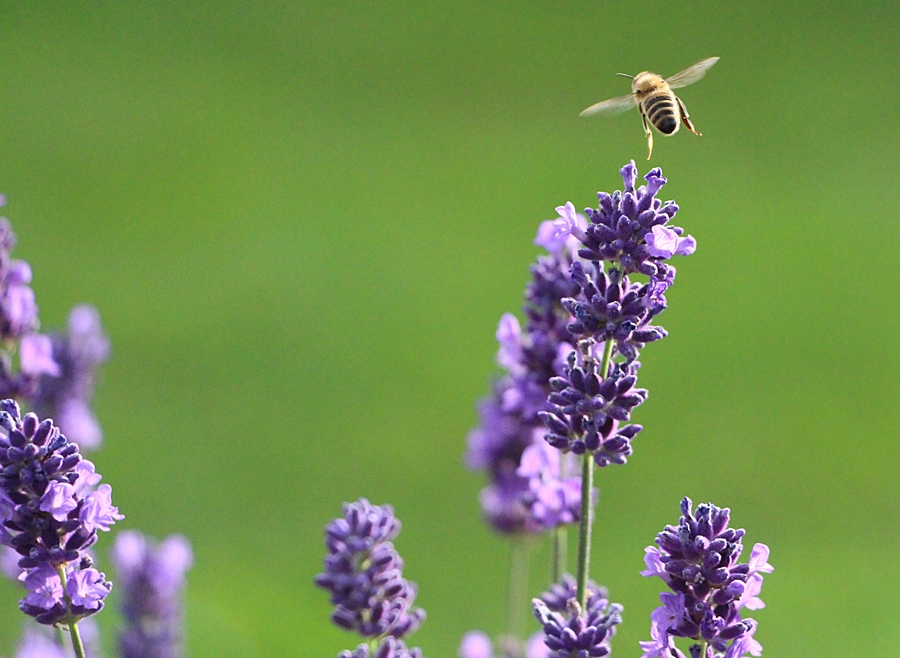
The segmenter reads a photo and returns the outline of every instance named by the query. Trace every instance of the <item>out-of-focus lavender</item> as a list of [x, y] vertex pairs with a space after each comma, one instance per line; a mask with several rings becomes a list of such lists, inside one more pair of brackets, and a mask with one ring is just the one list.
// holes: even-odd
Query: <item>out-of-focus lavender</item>
[[329, 523], [325, 530], [327, 554], [324, 561], [325, 571], [315, 577], [315, 584], [331, 592], [331, 602], [335, 607], [330, 618], [338, 626], [379, 642], [378, 648], [370, 654], [368, 645], [360, 645], [355, 651], [342, 653], [341, 658], [366, 658], [370, 656], [381, 658], [422, 658], [419, 649], [407, 649], [401, 639], [404, 635], [414, 632], [425, 619], [425, 611], [413, 606], [418, 588], [402, 576], [403, 563], [392, 542], [400, 532], [400, 524], [390, 505], [373, 506], [365, 498], [343, 505], [344, 516]]
[[40, 325], [34, 293], [30, 286], [33, 272], [27, 262], [12, 258], [11, 252], [17, 242], [8, 219], [0, 216], [0, 398], [14, 398], [28, 406], [42, 417], [53, 417], [63, 433], [83, 450], [94, 449], [100, 446], [102, 432], [90, 406], [97, 367], [109, 358], [109, 341], [102, 328], [98, 311], [90, 305], [75, 306], [70, 313], [66, 333], [38, 334]]
[[19, 604], [21, 610], [43, 624], [70, 624], [99, 611], [112, 585], [94, 568], [88, 550], [97, 540], [97, 531], [106, 531], [118, 520], [124, 518], [111, 503], [111, 487], [105, 483], [97, 486], [101, 478], [91, 462], [82, 459], [77, 445], [68, 441], [49, 418], [41, 422], [33, 412], [22, 416], [18, 404], [12, 400], [3, 400], [0, 407], [0, 543], [14, 549], [19, 555], [18, 565], [23, 571], [19, 576], [29, 593]]
[[641, 643], [644, 658], [684, 656], [674, 645], [674, 637], [691, 638], [697, 642], [688, 649], [692, 658], [741, 658], [747, 653], [757, 657], [763, 649], [753, 637], [756, 629], [756, 620], [742, 618], [741, 609], [755, 610], [765, 606], [758, 597], [763, 579], [761, 574], [773, 572], [773, 567], [768, 562], [769, 549], [763, 544], [755, 544], [748, 564], [738, 562], [743, 548], [740, 540], [746, 532], [729, 528], [730, 511], [709, 503], [699, 505], [694, 515], [690, 499], [684, 498], [681, 504], [682, 515], [678, 526], [669, 526], [656, 537], [657, 547], [648, 547], [645, 552], [646, 569], [640, 575], [661, 578], [673, 592], [662, 592], [660, 599], [663, 604], [652, 613], [651, 640]]
[[73, 308], [69, 315], [66, 334], [51, 333], [52, 359], [59, 366], [56, 376], [49, 374], [41, 376], [34, 394], [28, 399], [34, 409], [40, 416], [52, 416], [68, 439], [78, 444], [81, 450], [91, 450], [99, 448], [102, 438], [102, 431], [90, 405], [93, 395], [97, 367], [108, 359], [110, 350], [109, 340], [102, 327], [99, 312], [92, 305], [80, 305]]
[[458, 652], [458, 658], [550, 658], [550, 652], [543, 640], [543, 634], [539, 632], [534, 634], [524, 643], [514, 638], [506, 637], [500, 639], [495, 647], [490, 638], [484, 633], [480, 631], [472, 631], [463, 636]]
[[[504, 534], [537, 533], [578, 521], [581, 493], [578, 479], [570, 474], [573, 469], [569, 457], [549, 454], [542, 439], [545, 429], [538, 414], [548, 410], [549, 379], [562, 373], [560, 354], [573, 350], [566, 328], [567, 317], [560, 300], [577, 292], [568, 274], [573, 256], [574, 238], [556, 239], [552, 221], [540, 226], [536, 243], [552, 252], [539, 258], [531, 269], [531, 280], [526, 288], [524, 310], [526, 321], [524, 331], [515, 316], [507, 314], [501, 318], [496, 335], [500, 346], [496, 360], [505, 372], [495, 383], [493, 394], [479, 403], [479, 425], [469, 434], [466, 462], [471, 469], [487, 471], [489, 483], [480, 496], [486, 520], [497, 531]], [[571, 204], [557, 212], [575, 214]]]
[[118, 578], [120, 605], [125, 624], [119, 635], [119, 658], [178, 658], [182, 653], [183, 632], [182, 625], [183, 620], [182, 597], [186, 574], [194, 561], [189, 540], [179, 535], [169, 536], [158, 544], [136, 531], [123, 531], [117, 536], [111, 554]]

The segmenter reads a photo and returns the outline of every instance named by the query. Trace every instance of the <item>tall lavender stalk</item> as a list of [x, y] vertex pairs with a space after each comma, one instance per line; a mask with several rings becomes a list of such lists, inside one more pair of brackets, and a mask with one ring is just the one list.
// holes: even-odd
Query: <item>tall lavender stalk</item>
[[185, 583], [185, 575], [194, 561], [189, 540], [179, 535], [169, 536], [158, 544], [136, 531], [123, 531], [117, 536], [111, 555], [118, 577], [121, 593], [120, 604], [125, 624], [119, 636], [119, 658], [178, 658], [182, 652], [182, 594]]
[[[645, 177], [648, 185], [635, 188], [637, 170], [633, 162], [621, 169], [625, 189], [611, 194], [599, 192], [599, 208], [585, 210], [590, 223], [582, 229], [571, 203], [558, 209], [561, 218], [554, 223], [558, 236], [572, 235], [582, 244], [569, 272], [578, 292], [562, 300], [562, 304], [572, 317], [567, 327], [576, 348], [568, 356], [563, 375], [551, 379], [550, 410], [539, 413], [547, 428], [546, 441], [559, 450], [582, 456], [582, 491], [591, 490], [594, 465], [624, 464], [632, 451], [631, 441], [642, 428], [638, 425], [620, 425], [629, 420], [632, 410], [646, 399], [647, 391], [636, 387], [639, 350], [647, 343], [666, 337], [666, 331], [650, 322], [667, 307], [664, 293], [674, 283], [675, 268], [665, 262], [670, 256], [692, 254], [697, 244], [678, 227], [667, 226], [679, 208], [672, 202], [663, 203], [655, 196], [666, 182], [659, 169], [652, 169]], [[589, 567], [592, 509], [583, 495], [579, 542], [577, 602], [585, 608]], [[629, 277], [635, 273], [650, 277], [647, 283], [633, 283]]]
[[325, 529], [327, 553], [324, 563], [325, 571], [315, 577], [316, 585], [329, 591], [334, 609], [331, 616], [333, 624], [367, 638], [367, 643], [359, 645], [355, 650], [341, 652], [337, 658], [423, 658], [419, 648], [408, 649], [402, 638], [416, 630], [425, 619], [425, 611], [414, 606], [417, 586], [402, 576], [403, 562], [392, 543], [402, 528], [390, 505], [373, 506], [364, 497], [356, 502], [344, 504], [344, 516], [329, 523]]

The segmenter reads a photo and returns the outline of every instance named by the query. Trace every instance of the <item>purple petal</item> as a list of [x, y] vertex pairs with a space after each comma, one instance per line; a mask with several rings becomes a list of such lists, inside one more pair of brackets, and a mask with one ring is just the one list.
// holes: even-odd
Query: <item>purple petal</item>
[[21, 371], [27, 375], [38, 376], [44, 374], [56, 377], [60, 375], [60, 367], [53, 358], [53, 348], [51, 339], [47, 336], [40, 334], [28, 334], [21, 339], [20, 346], [20, 361]]

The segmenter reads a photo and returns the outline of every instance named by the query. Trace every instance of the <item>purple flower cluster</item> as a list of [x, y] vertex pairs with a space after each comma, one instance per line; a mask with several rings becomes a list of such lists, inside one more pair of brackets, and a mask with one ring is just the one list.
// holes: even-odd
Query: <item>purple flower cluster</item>
[[171, 535], [157, 545], [138, 531], [125, 531], [118, 534], [111, 555], [122, 591], [121, 610], [126, 623], [119, 637], [120, 658], [177, 658], [181, 655], [182, 635], [182, 611], [181, 598], [186, 573], [192, 564], [193, 558], [189, 540], [179, 535]]
[[13, 549], [21, 556], [17, 565], [25, 571], [19, 576], [29, 593], [20, 603], [20, 609], [43, 624], [70, 623], [99, 611], [111, 587], [104, 575], [93, 568], [88, 549], [97, 541], [97, 531], [106, 531], [118, 520], [124, 518], [111, 503], [111, 487], [107, 484], [96, 486], [101, 478], [90, 461], [82, 459], [77, 445], [68, 441], [50, 419], [41, 422], [33, 412], [22, 417], [17, 402], [5, 399], [0, 404], [0, 543]]
[[598, 193], [599, 204], [597, 209], [585, 209], [590, 223], [579, 238], [583, 245], [578, 254], [587, 261], [606, 261], [612, 263], [625, 274], [637, 272], [660, 279], [669, 278], [672, 267], [662, 261], [674, 255], [689, 255], [696, 249], [696, 242], [691, 236], [684, 236], [683, 228], [667, 225], [677, 212], [678, 206], [672, 201], [662, 202], [655, 196], [667, 181], [658, 167], [653, 169], [644, 177], [648, 184], [636, 189], [637, 169], [633, 161], [620, 170], [624, 184], [624, 191], [616, 191], [612, 195], [602, 192]]
[[[324, 562], [325, 571], [317, 576], [315, 581], [317, 585], [331, 592], [331, 603], [336, 606], [330, 618], [338, 626], [375, 640], [383, 640], [373, 655], [379, 658], [401, 658], [419, 656], [418, 649], [408, 651], [399, 638], [416, 630], [425, 618], [425, 611], [413, 606], [417, 590], [415, 584], [404, 579], [402, 573], [403, 563], [392, 542], [400, 532], [400, 522], [395, 517], [391, 505], [373, 506], [364, 498], [356, 502], [343, 504], [344, 517], [333, 520], [325, 529], [327, 555]], [[362, 644], [351, 656], [358, 658], [370, 655]]]
[[[688, 255], [696, 249], [696, 242], [679, 227], [666, 226], [678, 210], [673, 202], [662, 203], [655, 195], [667, 181], [656, 168], [645, 176], [648, 185], [635, 189], [637, 170], [633, 162], [621, 169], [626, 190], [599, 194], [599, 208], [586, 210], [590, 223], [582, 227], [570, 203], [557, 209], [561, 218], [554, 223], [556, 241], [566, 235], [582, 244], [570, 266], [570, 279], [577, 292], [559, 300], [568, 317], [569, 342], [578, 348], [568, 354], [562, 372], [551, 378], [547, 407], [538, 413], [549, 432], [544, 436], [551, 445], [565, 453], [591, 454], [597, 465], [624, 464], [632, 451], [631, 442], [641, 429], [640, 425], [619, 425], [630, 420], [631, 411], [646, 400], [647, 391], [636, 387], [639, 351], [647, 343], [666, 337], [665, 329], [650, 322], [666, 308], [665, 291], [674, 283], [675, 268], [664, 261], [675, 255]], [[628, 275], [638, 273], [650, 277], [647, 283], [632, 282]]]
[[28, 400], [38, 415], [53, 417], [68, 439], [78, 444], [81, 450], [95, 449], [99, 447], [102, 439], [102, 432], [90, 406], [97, 367], [108, 359], [110, 349], [109, 340], [102, 328], [99, 313], [95, 307], [88, 305], [78, 305], [69, 312], [67, 334], [49, 334], [52, 347], [51, 357], [58, 366], [57, 375], [47, 374], [41, 376], [36, 392]]
[[481, 499], [486, 518], [493, 528], [502, 533], [535, 533], [578, 521], [580, 511], [581, 494], [579, 480], [569, 475], [572, 470], [568, 457], [554, 454], [541, 439], [545, 429], [539, 415], [549, 409], [550, 378], [562, 374], [564, 355], [573, 350], [566, 326], [570, 318], [560, 302], [579, 290], [568, 274], [573, 258], [574, 238], [555, 239], [553, 222], [545, 222], [539, 231], [537, 243], [548, 248], [552, 253], [539, 257], [531, 269], [532, 278], [526, 289], [524, 311], [527, 322], [523, 330], [515, 316], [507, 314], [502, 317], [496, 334], [500, 346], [497, 359], [506, 372], [495, 384], [494, 394], [479, 404], [480, 424], [469, 434], [466, 461], [470, 468], [487, 471], [491, 482], [482, 492]]
[[619, 422], [630, 420], [631, 410], [646, 399], [648, 391], [635, 387], [640, 362], [610, 364], [608, 373], [602, 376], [599, 371], [600, 365], [594, 357], [582, 357], [580, 365], [576, 363], [576, 352], [570, 354], [570, 364], [563, 377], [554, 377], [550, 382], [552, 390], [549, 399], [553, 410], [540, 414], [549, 431], [545, 436], [546, 441], [555, 448], [578, 455], [591, 453], [598, 466], [605, 466], [611, 463], [624, 464], [632, 451], [631, 441], [643, 427], [639, 425], [628, 425], [619, 429]]
[[548, 650], [548, 658], [598, 658], [610, 654], [610, 642], [615, 633], [615, 626], [621, 622], [622, 605], [608, 602], [606, 589], [598, 586], [592, 581], [588, 581], [586, 606], [583, 611], [576, 598], [577, 583], [571, 575], [565, 574], [560, 583], [556, 584], [539, 598], [533, 599], [534, 614], [542, 625], [544, 643]]
[[740, 563], [744, 530], [728, 528], [730, 510], [716, 507], [710, 503], [699, 505], [694, 515], [690, 499], [684, 498], [681, 504], [682, 515], [678, 527], [669, 526], [656, 537], [657, 547], [647, 547], [645, 556], [646, 570], [640, 573], [646, 577], [658, 576], [673, 590], [660, 595], [663, 605], [652, 613], [651, 641], [641, 643], [645, 658], [683, 658], [683, 654], [674, 647], [673, 637], [692, 638], [698, 642], [690, 647], [691, 658], [740, 658], [747, 653], [757, 657], [762, 647], [752, 638], [756, 628], [755, 620], [741, 618], [741, 609], [755, 610], [765, 606], [758, 597], [763, 579], [760, 573], [770, 573], [774, 568], [767, 562], [769, 550], [763, 543], [754, 546], [749, 563]]

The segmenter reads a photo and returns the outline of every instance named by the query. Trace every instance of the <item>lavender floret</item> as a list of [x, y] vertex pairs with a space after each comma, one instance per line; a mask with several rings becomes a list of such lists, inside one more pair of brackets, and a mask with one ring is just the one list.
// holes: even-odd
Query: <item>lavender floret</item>
[[752, 639], [756, 621], [742, 618], [740, 612], [743, 608], [756, 609], [765, 606], [758, 597], [762, 582], [761, 573], [770, 573], [774, 568], [767, 562], [769, 550], [764, 544], [755, 544], [749, 563], [739, 563], [745, 530], [728, 528], [730, 512], [727, 508], [721, 509], [710, 503], [699, 505], [693, 515], [691, 500], [685, 496], [681, 504], [682, 516], [678, 526], [668, 526], [656, 539], [657, 547], [646, 548], [644, 577], [659, 576], [673, 591], [660, 594], [663, 605], [652, 613], [651, 642], [641, 642], [645, 657], [662, 656], [673, 647], [671, 637], [691, 638], [699, 642], [689, 649], [692, 655], [706, 648], [717, 657], [740, 658], [747, 651], [756, 650], [758, 643]]
[[395, 518], [391, 505], [373, 506], [364, 498], [354, 503], [344, 503], [344, 518], [336, 519], [327, 525], [325, 531], [328, 554], [324, 560], [325, 571], [317, 576], [315, 581], [318, 586], [331, 592], [331, 601], [335, 608], [331, 617], [335, 625], [371, 638], [400, 637], [416, 630], [425, 618], [424, 610], [412, 606], [417, 592], [415, 585], [402, 577], [403, 563], [392, 542], [400, 530], [400, 522]]
[[179, 535], [171, 535], [158, 544], [136, 531], [125, 531], [118, 534], [111, 555], [118, 576], [122, 614], [126, 624], [119, 635], [120, 658], [180, 658], [182, 651], [182, 608], [181, 599], [186, 573], [192, 564], [193, 558], [189, 540]]
[[[96, 570], [87, 551], [96, 541], [98, 531], [108, 531], [110, 526], [123, 517], [111, 503], [111, 488], [105, 484], [96, 486], [100, 479], [91, 462], [82, 459], [77, 445], [68, 441], [50, 419], [41, 422], [33, 412], [22, 417], [17, 403], [11, 399], [0, 402], [0, 541], [19, 553], [18, 566], [24, 570], [21, 577], [29, 593], [20, 603], [20, 609], [43, 624], [71, 623], [99, 611], [112, 585]], [[61, 581], [60, 570], [66, 578]]]

